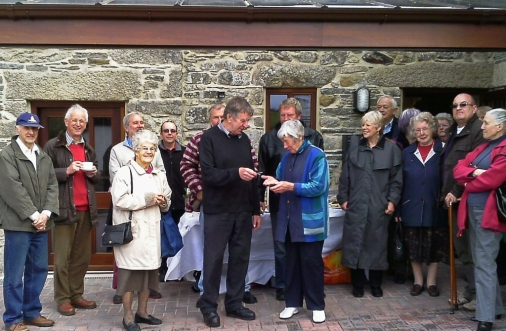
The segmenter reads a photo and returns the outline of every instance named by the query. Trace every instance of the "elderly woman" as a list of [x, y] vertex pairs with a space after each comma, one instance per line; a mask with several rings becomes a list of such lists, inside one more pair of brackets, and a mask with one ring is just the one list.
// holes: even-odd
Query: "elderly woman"
[[[141, 130], [132, 138], [132, 142], [135, 158], [126, 166], [120, 168], [114, 178], [111, 190], [113, 205], [113, 224], [119, 224], [129, 221], [131, 216], [133, 240], [126, 245], [114, 247], [115, 260], [118, 267], [118, 279], [117, 294], [122, 295], [124, 312], [123, 327], [129, 331], [136, 331], [141, 329], [137, 323], [143, 323], [151, 325], [159, 325], [163, 321], [148, 314], [147, 305], [150, 289], [158, 290], [158, 269], [161, 263], [161, 246], [160, 227], [161, 211], [166, 212], [170, 204], [171, 190], [168, 185], [165, 174], [154, 168], [152, 164], [158, 144], [158, 138], [154, 133], [147, 130]], [[132, 310], [134, 291], [138, 292], [138, 304], [137, 311], [134, 316]]]
[[388, 228], [390, 220], [400, 199], [402, 187], [402, 156], [401, 151], [396, 144], [382, 136], [382, 114], [377, 111], [372, 111], [365, 114], [362, 118], [362, 129], [363, 137], [353, 136], [347, 153], [345, 157], [339, 182], [338, 201], [346, 212], [343, 233], [343, 247], [342, 264], [350, 268], [353, 288], [352, 294], [356, 297], [362, 297], [364, 293], [364, 286], [367, 280], [364, 269], [369, 269], [369, 283], [373, 297], [383, 297], [383, 292], [381, 288], [383, 270], [388, 269], [387, 254], [387, 248]]
[[499, 221], [497, 213], [497, 206], [495, 198], [495, 190], [506, 181], [506, 109], [493, 109], [486, 113], [482, 126], [483, 136], [488, 142], [479, 146], [458, 163], [454, 169], [454, 178], [465, 187], [458, 210], [458, 223], [459, 231], [458, 236], [462, 235], [462, 231], [469, 229], [472, 256], [475, 264], [474, 272], [476, 285], [476, 315], [470, 319], [478, 322], [478, 331], [491, 331], [494, 318], [499, 319], [504, 312], [501, 294], [496, 271], [497, 266], [495, 260], [498, 254], [501, 238], [500, 233], [506, 232], [506, 224]]
[[450, 114], [446, 113], [439, 113], [434, 117], [437, 121], [438, 129], [437, 134], [440, 140], [444, 143], [446, 143], [449, 137], [447, 135], [447, 131], [449, 127], [453, 124], [454, 120], [452, 116]]
[[434, 140], [437, 130], [437, 125], [433, 116], [427, 112], [422, 112], [410, 120], [410, 134], [416, 137], [417, 142], [403, 150], [403, 189], [401, 201], [400, 217], [396, 217], [396, 222], [401, 221], [404, 226], [404, 234], [408, 249], [414, 276], [414, 284], [410, 292], [412, 296], [420, 295], [424, 289], [422, 266], [424, 262], [428, 265], [427, 280], [427, 289], [430, 296], [435, 297], [440, 294], [436, 284], [436, 280], [438, 263], [446, 257], [448, 232], [446, 215], [438, 208], [438, 197], [440, 192], [439, 181], [439, 165], [442, 148], [442, 141]]
[[286, 252], [286, 294], [285, 299], [286, 307], [280, 314], [280, 319], [287, 319], [298, 313], [298, 307], [302, 307], [304, 298], [308, 309], [313, 311], [313, 322], [320, 323], [325, 321], [324, 282], [324, 270], [322, 256], [323, 243], [327, 236], [328, 230], [328, 207], [329, 173], [327, 160], [324, 152], [310, 143], [304, 136], [304, 127], [299, 120], [289, 120], [282, 124], [277, 135], [288, 152], [284, 155], [276, 171], [276, 179], [269, 176], [263, 176], [265, 186], [270, 186], [271, 191], [280, 194], [280, 203], [275, 241], [285, 242]]
[[[414, 137], [409, 129], [410, 123], [411, 118], [417, 116], [420, 112], [421, 111], [415, 108], [409, 108], [404, 110], [399, 118], [398, 125], [400, 130], [404, 133], [407, 140], [409, 144], [411, 144], [417, 140], [415, 136]], [[403, 146], [406, 147], [408, 146]]]

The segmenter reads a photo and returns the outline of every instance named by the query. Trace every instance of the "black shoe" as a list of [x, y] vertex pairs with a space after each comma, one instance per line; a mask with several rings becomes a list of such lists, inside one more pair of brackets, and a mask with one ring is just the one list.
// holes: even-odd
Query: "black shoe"
[[491, 331], [493, 323], [491, 322], [484, 322], [480, 321], [478, 324], [477, 331]]
[[236, 318], [244, 320], [254, 320], [256, 317], [255, 313], [249, 309], [247, 308], [241, 307], [241, 308], [234, 311], [227, 311], [226, 314], [227, 316]]
[[124, 319], [123, 318], [122, 323], [124, 328], [128, 331], [141, 331], [140, 327], [139, 326], [136, 322], [133, 321], [127, 324], [126, 323]]
[[276, 300], [281, 301], [285, 301], [285, 288], [277, 288], [276, 291]]
[[191, 288], [191, 290], [195, 293], [199, 293], [200, 291], [200, 290], [197, 283], [195, 283]]
[[404, 274], [400, 273], [396, 273], [394, 277], [394, 282], [398, 284], [404, 284], [406, 280], [406, 278]]
[[202, 316], [203, 314], [204, 323], [209, 327], [219, 327], [220, 325], [220, 319], [219, 315], [215, 312], [209, 312], [207, 313], [203, 313]]
[[114, 295], [112, 300], [113, 302], [113, 304], [122, 304], [122, 296], [118, 295]]
[[[502, 318], [502, 314], [497, 314], [499, 315], [495, 315], [495, 319], [498, 320], [500, 320]], [[480, 322], [475, 318], [477, 317], [473, 316], [469, 319], [474, 322]]]
[[423, 291], [424, 289], [423, 285], [418, 284], [414, 284], [410, 292], [411, 297], [412, 296], [416, 296], [420, 295]]
[[158, 325], [162, 324], [162, 320], [154, 317], [152, 315], [148, 315], [148, 318], [144, 318], [136, 313], [135, 316], [135, 322], [138, 323], [142, 323], [152, 325]]
[[436, 285], [431, 285], [427, 287], [428, 294], [432, 297], [436, 297], [440, 295], [440, 294], [439, 290]]
[[354, 287], [352, 291], [352, 295], [357, 298], [360, 298], [364, 296], [364, 292], [363, 288], [356, 288]]
[[249, 291], [244, 292], [244, 293], [242, 301], [247, 304], [253, 304], [257, 303], [257, 298]]
[[162, 298], [162, 296], [160, 292], [150, 289], [150, 291], [149, 298], [152, 299], [158, 299]]
[[381, 288], [382, 287], [371, 287], [371, 292], [373, 297], [381, 297], [383, 296], [383, 292]]

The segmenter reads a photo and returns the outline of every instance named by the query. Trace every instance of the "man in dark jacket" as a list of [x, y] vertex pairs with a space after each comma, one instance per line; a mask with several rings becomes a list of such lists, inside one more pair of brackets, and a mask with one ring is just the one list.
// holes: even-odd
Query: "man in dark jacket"
[[377, 110], [383, 115], [384, 123], [383, 135], [388, 139], [393, 140], [397, 142], [399, 146], [403, 148], [407, 147], [409, 143], [404, 133], [399, 127], [398, 123], [399, 119], [395, 116], [398, 110], [397, 103], [393, 97], [389, 95], [383, 95], [378, 99], [377, 104]]
[[40, 300], [40, 295], [46, 281], [48, 270], [48, 231], [55, 226], [50, 215], [58, 213], [58, 186], [53, 166], [50, 158], [35, 144], [41, 124], [36, 114], [22, 113], [16, 121], [16, 130], [18, 134], [12, 138], [11, 143], [0, 152], [0, 182], [2, 186], [0, 193], [0, 215], [5, 236], [3, 293], [5, 309], [3, 316], [6, 330], [28, 331], [27, 325], [32, 325], [40, 327], [51, 327], [55, 322], [41, 315], [42, 306]]
[[[476, 114], [477, 106], [473, 97], [468, 94], [462, 93], [455, 97], [452, 105], [453, 115], [455, 122], [452, 126], [447, 129], [447, 133], [448, 141], [444, 148], [441, 159], [442, 178], [443, 178], [441, 197], [442, 203], [444, 199], [444, 206], [449, 206], [450, 203], [455, 204], [461, 196], [465, 188], [453, 178], [453, 169], [460, 159], [465, 158], [466, 154], [485, 142], [482, 133], [481, 127], [482, 123], [478, 118]], [[458, 230], [457, 223], [457, 207], [453, 207], [454, 214], [452, 218], [454, 223], [453, 230], [455, 251], [462, 263], [464, 274], [468, 283], [464, 294], [457, 299], [457, 304], [464, 304], [463, 307], [469, 310], [475, 310], [475, 295], [474, 264], [472, 258], [467, 231], [460, 237], [455, 237]]]
[[96, 308], [96, 302], [83, 299], [84, 287], [84, 278], [89, 265], [91, 253], [91, 236], [92, 228], [97, 222], [97, 205], [94, 186], [97, 182], [97, 162], [95, 150], [82, 138], [88, 121], [88, 114], [87, 110], [76, 104], [67, 111], [64, 121], [67, 129], [46, 143], [44, 150], [52, 159], [58, 183], [60, 207], [54, 231], [54, 253], [55, 257], [54, 286], [54, 296], [59, 313], [66, 316], [75, 315], [75, 308], [86, 309]]
[[[286, 151], [281, 140], [277, 136], [278, 131], [283, 123], [288, 120], [300, 119], [302, 115], [302, 107], [299, 101], [294, 98], [290, 98], [283, 100], [279, 107], [280, 119], [280, 123], [277, 124], [274, 129], [263, 135], [260, 140], [259, 147], [259, 171], [267, 175], [275, 177], [277, 167]], [[283, 242], [278, 242], [274, 240], [276, 300], [285, 301], [285, 264], [286, 256], [285, 247]], [[275, 232], [277, 221], [277, 213], [279, 209], [279, 195], [271, 192], [269, 195], [269, 210], [271, 219], [273, 238], [276, 237]], [[320, 133], [310, 127], [305, 127], [304, 134], [304, 139], [308, 140], [315, 146], [323, 150], [324, 146], [323, 139]], [[259, 182], [259, 192], [262, 208], [265, 208], [264, 195], [265, 197], [265, 187]]]

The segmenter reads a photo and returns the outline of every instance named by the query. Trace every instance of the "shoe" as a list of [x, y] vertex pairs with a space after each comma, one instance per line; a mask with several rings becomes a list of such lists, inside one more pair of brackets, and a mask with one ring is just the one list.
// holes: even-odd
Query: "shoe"
[[85, 309], [93, 309], [97, 307], [96, 302], [87, 300], [83, 298], [82, 298], [75, 302], [73, 302], [71, 303], [74, 308]]
[[191, 288], [191, 290], [195, 293], [199, 293], [200, 291], [200, 290], [197, 283], [195, 283]]
[[404, 274], [402, 273], [396, 273], [394, 277], [394, 282], [398, 284], [404, 284], [406, 280], [406, 278]]
[[43, 316], [39, 316], [35, 318], [30, 320], [25, 320], [24, 323], [26, 325], [31, 325], [41, 327], [48, 327], [53, 326], [55, 322]]
[[364, 292], [363, 288], [356, 288], [354, 287], [352, 291], [352, 295], [357, 298], [360, 298], [364, 296]]
[[150, 293], [149, 298], [152, 299], [158, 299], [162, 298], [162, 296], [160, 292], [150, 289]]
[[122, 323], [124, 328], [128, 331], [141, 331], [141, 329], [137, 323], [133, 321], [127, 324], [126, 323], [124, 319], [123, 318]]
[[152, 325], [158, 325], [162, 324], [162, 320], [154, 317], [152, 315], [148, 315], [148, 318], [144, 318], [137, 313], [135, 315], [135, 323], [140, 323]]
[[[472, 300], [468, 300], [466, 297], [462, 296], [459, 296], [457, 299], [457, 305], [462, 305], [470, 302]], [[448, 301], [451, 305], [451, 299], [450, 299]]]
[[293, 315], [298, 314], [298, 309], [296, 308], [291, 307], [287, 307], [280, 313], [279, 318], [282, 319], [288, 319], [292, 317]]
[[493, 323], [491, 322], [484, 322], [480, 321], [478, 324], [477, 331], [491, 331], [492, 329]]
[[324, 310], [316, 310], [314, 311], [313, 312], [313, 316], [312, 318], [314, 323], [321, 323], [325, 322], [325, 314]]
[[418, 284], [414, 284], [410, 292], [411, 297], [412, 296], [416, 296], [420, 295], [423, 291], [424, 289], [423, 285]]
[[276, 300], [281, 301], [285, 301], [285, 288], [277, 288], [276, 291]]
[[118, 295], [114, 295], [112, 300], [113, 304], [122, 304], [122, 296]]
[[227, 311], [226, 314], [227, 316], [240, 319], [243, 320], [254, 320], [256, 317], [255, 313], [251, 310], [247, 308], [243, 307], [240, 308], [234, 311]]
[[472, 300], [471, 301], [467, 303], [462, 305], [462, 306], [465, 310], [472, 311], [476, 311], [476, 300], [474, 299]]
[[68, 302], [63, 304], [62, 304], [57, 307], [58, 312], [62, 315], [67, 316], [75, 315], [75, 309], [70, 302]]
[[29, 330], [23, 322], [19, 322], [19, 323], [14, 324], [10, 326], [5, 326], [6, 330], [7, 331], [29, 331]]
[[429, 296], [434, 297], [438, 297], [440, 294], [439, 290], [436, 285], [429, 285], [427, 289]]
[[[495, 319], [498, 320], [500, 320], [502, 318], [502, 314], [497, 314], [499, 315], [495, 315]], [[469, 319], [474, 322], [480, 322], [475, 318], [477, 317], [473, 316]]]
[[243, 297], [242, 301], [247, 304], [253, 304], [257, 303], [257, 298], [249, 291], [245, 291]]
[[373, 297], [382, 297], [383, 295], [383, 289], [382, 291], [381, 287], [371, 287], [371, 292]]
[[203, 315], [204, 323], [209, 327], [219, 327], [220, 325], [220, 319], [219, 315], [215, 312], [211, 312], [207, 313], [203, 313]]

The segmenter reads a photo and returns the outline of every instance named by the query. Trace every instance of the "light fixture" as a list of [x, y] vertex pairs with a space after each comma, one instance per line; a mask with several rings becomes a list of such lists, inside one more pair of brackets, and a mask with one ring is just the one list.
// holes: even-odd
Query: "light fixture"
[[359, 88], [353, 92], [353, 109], [361, 113], [364, 113], [368, 111], [370, 107], [370, 91], [365, 87], [361, 87]]
[[218, 98], [220, 98], [220, 99], [225, 97], [225, 92], [221, 91], [219, 91], [218, 94]]

